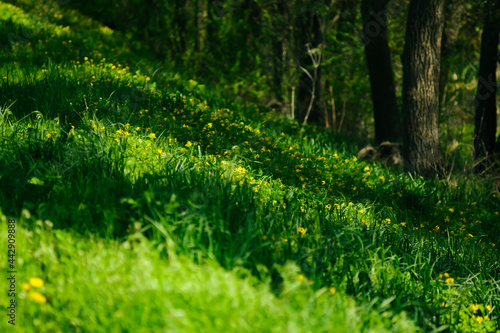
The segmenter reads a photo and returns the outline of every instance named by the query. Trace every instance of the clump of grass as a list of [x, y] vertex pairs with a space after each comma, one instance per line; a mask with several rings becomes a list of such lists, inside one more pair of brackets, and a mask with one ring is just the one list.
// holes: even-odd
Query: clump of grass
[[[42, 37], [59, 21], [65, 22], [56, 36], [27, 43], [8, 41], [11, 47], [0, 50], [0, 58], [14, 58], [0, 67], [0, 178], [0, 207], [8, 217], [22, 218], [19, 247], [30, 250], [22, 254], [24, 281], [38, 277], [44, 281], [43, 289], [27, 284], [20, 312], [37, 333], [61, 328], [84, 331], [137, 330], [141, 327], [187, 331], [207, 330], [332, 331], [412, 331], [417, 326], [425, 330], [448, 328], [452, 331], [496, 331], [500, 301], [498, 254], [500, 199], [480, 180], [451, 187], [448, 183], [412, 177], [353, 157], [355, 149], [346, 139], [275, 115], [253, 104], [232, 102], [212, 92], [208, 87], [171, 73], [152, 72], [153, 64], [149, 59], [131, 66], [127, 61], [138, 59], [121, 36], [71, 10], [56, 7], [54, 14], [37, 22]], [[37, 6], [25, 1], [22, 8], [1, 3], [3, 29], [15, 31], [34, 22]], [[86, 43], [92, 52], [85, 54], [65, 48], [67, 43]]]

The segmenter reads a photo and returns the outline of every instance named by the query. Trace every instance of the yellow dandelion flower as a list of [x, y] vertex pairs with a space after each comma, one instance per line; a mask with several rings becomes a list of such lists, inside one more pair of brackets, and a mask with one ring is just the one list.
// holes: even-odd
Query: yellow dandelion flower
[[22, 290], [27, 291], [31, 289], [31, 285], [28, 283], [23, 283], [22, 286]]
[[482, 323], [484, 319], [482, 318], [484, 317], [479, 316], [475, 318], [477, 319], [475, 320], [479, 323]]
[[381, 180], [385, 180], [385, 178], [386, 177], [382, 176], [377, 177]]
[[302, 234], [303, 236], [306, 232], [306, 229], [302, 227], [299, 227], [298, 230], [298, 232]]
[[365, 172], [369, 171], [370, 169], [367, 165], [364, 169]]
[[486, 305], [486, 309], [487, 311], [491, 311], [491, 305]]
[[187, 147], [191, 147], [193, 144], [189, 141], [184, 145]]
[[299, 281], [305, 281], [306, 279], [304, 275], [303, 274], [299, 274], [297, 277]]
[[332, 287], [330, 287], [329, 290], [332, 295], [334, 295], [336, 292], [336, 288]]
[[452, 213], [454, 213], [454, 209], [452, 208], [451, 208], [448, 210]]
[[445, 222], [449, 222], [450, 220], [448, 216], [447, 215], [444, 219]]
[[471, 304], [470, 307], [474, 314], [475, 313], [479, 310], [479, 304]]
[[450, 278], [452, 277], [448, 278], [445, 280], [446, 285], [447, 284], [453, 284], [454, 282], [454, 278]]
[[44, 286], [44, 282], [41, 278], [35, 277], [34, 278], [30, 278], [29, 283], [31, 286], [36, 287], [42, 287]]
[[155, 133], [150, 133], [149, 135], [152, 139], [156, 139], [156, 137]]
[[47, 298], [40, 293], [35, 291], [31, 291], [28, 293], [28, 297], [37, 303], [42, 304], [47, 302]]
[[162, 154], [163, 150], [161, 149], [159, 149], [157, 150], [158, 154]]

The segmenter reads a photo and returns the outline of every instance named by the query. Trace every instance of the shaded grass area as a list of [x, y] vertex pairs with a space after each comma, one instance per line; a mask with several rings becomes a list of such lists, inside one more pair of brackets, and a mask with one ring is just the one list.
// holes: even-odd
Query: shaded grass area
[[[57, 39], [58, 44], [12, 42], [0, 54], [0, 58], [16, 60], [0, 67], [0, 141], [0, 205], [6, 216], [22, 217], [22, 233], [41, 235], [29, 248], [59, 248], [68, 243], [69, 254], [55, 254], [58, 264], [31, 253], [25, 255], [26, 273], [42, 277], [47, 284], [44, 294], [53, 299], [40, 306], [26, 292], [24, 313], [38, 320], [37, 331], [48, 331], [61, 325], [78, 330], [165, 328], [194, 331], [203, 326], [213, 330], [254, 329], [255, 318], [261, 318], [262, 296], [272, 304], [261, 330], [316, 331], [411, 330], [412, 322], [427, 330], [449, 324], [450, 331], [495, 330], [500, 290], [498, 279], [499, 199], [484, 183], [461, 182], [459, 187], [405, 175], [354, 158], [355, 146], [345, 138], [310, 127], [303, 128], [253, 104], [236, 104], [193, 80], [184, 80], [178, 75], [153, 70], [150, 61], [137, 61], [133, 70], [119, 58], [138, 59], [112, 31], [79, 16], [78, 12], [59, 9], [47, 21], [63, 16], [71, 27]], [[222, 278], [232, 288], [255, 288], [249, 295], [224, 292], [213, 297], [234, 307], [214, 308], [211, 298], [189, 293], [189, 288], [219, 288], [215, 280]], [[2, 3], [2, 37], [34, 19], [32, 13]], [[103, 291], [108, 297], [99, 311], [56, 312], [66, 305], [76, 306], [81, 291], [95, 301]], [[173, 290], [157, 284], [139, 293], [140, 280], [159, 276], [172, 281]], [[100, 269], [119, 259], [126, 279], [111, 278]], [[133, 269], [138, 265], [135, 244], [144, 250], [143, 259], [159, 271]], [[70, 41], [97, 51], [88, 56], [60, 46]], [[188, 314], [184, 327], [181, 320], [168, 324], [176, 314], [160, 317], [166, 308]], [[82, 291], [74, 283], [58, 288], [75, 275], [81, 276]], [[175, 295], [173, 304], [162, 302], [177, 288], [186, 291]], [[132, 314], [123, 325], [113, 318], [118, 313]], [[91, 262], [93, 247], [105, 252], [98, 261]], [[124, 289], [135, 284], [136, 290], [131, 298]], [[245, 301], [255, 304], [255, 312], [245, 310]], [[39, 32], [52, 29], [41, 20]], [[287, 327], [283, 326], [292, 315], [298, 318]], [[207, 318], [188, 315], [206, 311]], [[86, 264], [78, 263], [77, 257], [89, 258]], [[89, 255], [77, 251], [80, 242]], [[73, 275], [62, 274], [65, 268], [73, 270]], [[172, 270], [177, 259], [183, 264]], [[177, 269], [181, 278], [171, 277]]]

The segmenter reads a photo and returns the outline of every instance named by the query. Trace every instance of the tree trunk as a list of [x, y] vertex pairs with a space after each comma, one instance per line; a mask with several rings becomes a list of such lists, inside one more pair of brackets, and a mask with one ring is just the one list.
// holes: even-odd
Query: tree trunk
[[197, 51], [202, 52], [205, 50], [206, 39], [207, 29], [207, 21], [208, 15], [207, 0], [198, 0], [197, 5]]
[[465, 4], [460, 0], [449, 0], [445, 7], [445, 17], [442, 40], [441, 47], [441, 63], [439, 87], [440, 99], [441, 108], [445, 103], [446, 99], [446, 87], [449, 77], [450, 64], [451, 60], [450, 57], [454, 51], [454, 47], [457, 41], [462, 24], [462, 18], [465, 12]]
[[489, 11], [485, 20], [481, 40], [481, 53], [479, 65], [478, 84], [475, 100], [475, 130], [474, 143], [475, 157], [478, 162], [477, 170], [482, 171], [490, 166], [493, 161], [492, 156], [495, 151], [495, 140], [497, 123], [496, 106], [496, 92], [497, 88], [496, 71], [496, 66], [498, 58], [498, 50], [500, 26], [500, 21], [497, 7], [497, 11]]
[[[307, 10], [306, 12], [298, 16], [297, 28], [299, 34], [296, 34], [297, 58], [300, 66], [306, 69], [312, 77], [314, 75], [313, 61], [309, 54], [307, 44], [311, 50], [317, 48], [323, 41], [323, 37], [318, 15], [311, 10]], [[302, 123], [306, 117], [309, 106], [312, 99], [312, 105], [308, 120], [315, 123], [321, 123], [322, 116], [320, 100], [320, 95], [321, 67], [318, 66], [314, 82], [306, 73], [302, 72], [299, 78], [297, 90], [297, 110], [298, 120]]]
[[444, 0], [412, 0], [409, 5], [409, 10], [407, 22], [405, 48], [402, 56], [403, 66], [403, 117], [404, 131], [403, 135], [404, 143], [403, 155], [405, 160], [405, 166], [410, 172], [427, 176], [438, 175], [442, 176], [444, 172], [443, 161], [440, 144], [438, 119], [439, 111], [439, 83], [441, 43], [444, 13]]
[[385, 7], [389, 0], [363, 0], [362, 5], [362, 12], [364, 24], [363, 34], [364, 34], [365, 51], [370, 80], [374, 112], [375, 130], [375, 140], [379, 142], [386, 141], [398, 141], [400, 137], [400, 120], [398, 107], [396, 97], [394, 79], [389, 46], [387, 36], [387, 25]]
[[272, 69], [273, 73], [272, 82], [273, 96], [278, 104], [283, 104], [283, 94], [282, 87], [284, 71], [283, 70], [283, 56], [285, 49], [285, 41], [288, 37], [288, 21], [289, 17], [287, 4], [285, 0], [275, 1], [275, 4], [271, 12], [273, 16], [272, 52]]

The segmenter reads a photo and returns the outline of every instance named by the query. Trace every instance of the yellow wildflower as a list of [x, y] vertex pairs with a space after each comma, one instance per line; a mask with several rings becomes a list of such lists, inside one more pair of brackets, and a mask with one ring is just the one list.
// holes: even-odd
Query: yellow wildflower
[[479, 310], [479, 304], [471, 304], [470, 307], [474, 314], [475, 313]]
[[34, 301], [41, 304], [46, 303], [47, 299], [47, 298], [40, 293], [39, 292], [31, 291], [28, 293], [28, 297]]
[[34, 278], [30, 278], [29, 283], [31, 286], [36, 287], [43, 287], [44, 285], [43, 279], [35, 277]]

